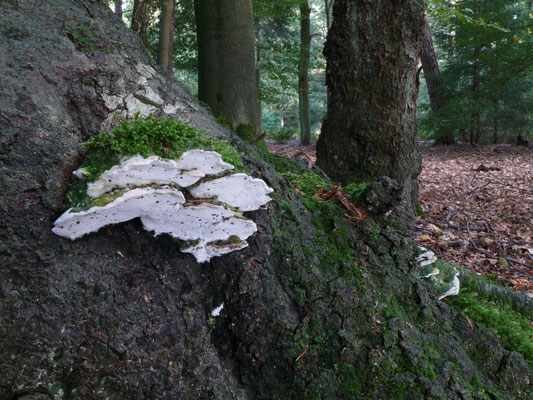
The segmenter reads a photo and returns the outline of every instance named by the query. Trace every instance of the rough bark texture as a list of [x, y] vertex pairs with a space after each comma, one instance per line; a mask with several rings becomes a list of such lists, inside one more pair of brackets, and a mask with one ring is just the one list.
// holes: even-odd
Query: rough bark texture
[[397, 180], [404, 188], [404, 208], [410, 215], [417, 193], [416, 178], [420, 171], [420, 159], [415, 140], [417, 130], [416, 113], [416, 100], [418, 91], [416, 73], [423, 20], [423, 2], [418, 0], [405, 0], [399, 1], [381, 0], [376, 2], [342, 0], [334, 2], [333, 19], [324, 51], [327, 60], [326, 83], [328, 87], [328, 109], [317, 145], [317, 164], [333, 179], [342, 183], [372, 181], [381, 176], [388, 176]]
[[150, 24], [150, 18], [153, 4], [155, 0], [134, 0], [133, 12], [132, 16], [131, 29], [138, 33], [145, 47], [148, 47], [148, 36]]
[[170, 72], [173, 70], [172, 65], [172, 51], [174, 35], [174, 20], [175, 0], [161, 0], [160, 30], [159, 33], [158, 56], [158, 64], [164, 67]]
[[[368, 220], [351, 227], [336, 204], [301, 197], [269, 164], [255, 157], [260, 154], [217, 125], [181, 86], [159, 72], [136, 34], [124, 26], [106, 4], [82, 0], [18, 0], [0, 4], [0, 60], [0, 121], [0, 398], [9, 400], [84, 399], [417, 399], [512, 398], [527, 399], [532, 374], [521, 356], [503, 349], [493, 332], [471, 322], [444, 303], [436, 301], [427, 284], [412, 274], [412, 242], [398, 233], [398, 226], [378, 225]], [[199, 265], [192, 256], [179, 252], [173, 239], [144, 232], [138, 220], [120, 224], [71, 242], [49, 232], [54, 220], [66, 209], [65, 196], [72, 174], [84, 157], [79, 144], [108, 126], [112, 113], [121, 113], [130, 103], [141, 107], [146, 98], [137, 93], [148, 87], [175, 110], [172, 115], [229, 142], [245, 153], [243, 160], [253, 175], [260, 175], [274, 190], [274, 200], [266, 209], [245, 214], [259, 226], [248, 248]], [[279, 170], [288, 166], [295, 172], [310, 172], [296, 162], [271, 159]], [[222, 315], [212, 320], [210, 312], [224, 301]], [[117, 96], [125, 101], [112, 102]]]
[[310, 144], [311, 135], [310, 130], [310, 111], [309, 88], [309, 68], [310, 56], [311, 34], [310, 14], [311, 10], [307, 1], [300, 4], [300, 58], [298, 68], [298, 82], [299, 104], [300, 132], [300, 145], [305, 146]]
[[115, 0], [115, 5], [114, 9], [116, 14], [121, 18], [122, 18], [123, 10], [122, 4], [122, 0]]
[[[440, 110], [446, 105], [446, 103], [442, 89], [442, 82], [439, 69], [438, 62], [432, 39], [429, 20], [426, 12], [424, 15], [424, 24], [422, 33], [421, 48], [421, 61], [431, 106], [432, 112], [435, 118], [438, 119]], [[444, 144], [448, 145], [454, 143], [454, 138], [453, 131], [449, 129], [440, 129], [437, 133], [436, 144]]]
[[257, 131], [261, 131], [261, 125], [254, 55], [254, 34], [252, 17], [252, 4], [250, 0], [196, 0], [195, 9], [198, 43], [198, 54], [199, 74], [198, 79], [199, 99], [210, 107], [215, 116], [227, 119], [235, 128], [240, 124], [249, 124]]

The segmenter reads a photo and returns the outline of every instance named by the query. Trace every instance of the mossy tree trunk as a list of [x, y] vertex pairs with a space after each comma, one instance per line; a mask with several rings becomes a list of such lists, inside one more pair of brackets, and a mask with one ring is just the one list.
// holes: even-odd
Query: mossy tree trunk
[[229, 121], [234, 128], [241, 124], [251, 125], [257, 132], [261, 130], [261, 125], [254, 53], [254, 37], [252, 4], [250, 0], [196, 0], [195, 5], [198, 45], [198, 99], [208, 105], [215, 116], [224, 118]]
[[310, 112], [309, 89], [309, 67], [310, 57], [311, 35], [311, 25], [310, 16], [311, 10], [308, 1], [304, 1], [300, 5], [300, 56], [298, 68], [298, 82], [299, 104], [300, 134], [300, 145], [305, 146], [309, 145], [311, 137], [310, 128]]
[[421, 0], [379, 0], [375, 2], [339, 0], [334, 3], [332, 25], [329, 31], [324, 52], [327, 61], [326, 82], [328, 89], [328, 106], [317, 148], [317, 164], [333, 179], [342, 183], [372, 181], [381, 176], [388, 176], [395, 179], [403, 185], [403, 197], [406, 208], [411, 214], [417, 193], [416, 179], [420, 171], [420, 159], [415, 140], [417, 131], [416, 104], [418, 89], [416, 78], [416, 68], [420, 51], [419, 47], [423, 25], [424, 5]]

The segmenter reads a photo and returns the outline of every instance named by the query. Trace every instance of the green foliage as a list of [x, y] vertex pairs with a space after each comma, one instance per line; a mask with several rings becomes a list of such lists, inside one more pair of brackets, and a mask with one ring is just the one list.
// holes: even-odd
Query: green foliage
[[437, 116], [432, 114], [425, 94], [420, 99], [421, 134], [430, 137], [452, 131], [463, 140], [473, 143], [500, 142], [505, 137], [530, 134], [533, 123], [533, 46], [531, 39], [532, 16], [525, 1], [495, 0], [460, 0], [451, 3], [443, 0], [432, 0], [430, 10], [434, 14], [433, 35], [440, 66], [443, 86], [442, 93], [446, 103]]
[[194, 148], [217, 151], [225, 161], [233, 165], [238, 170], [245, 170], [240, 156], [233, 147], [222, 141], [201, 134], [200, 130], [187, 124], [168, 117], [157, 118], [153, 116], [142, 118], [136, 117], [132, 120], [125, 120], [116, 127], [111, 133], [105, 132], [90, 139], [81, 145], [89, 150], [82, 165], [86, 174], [83, 180], [75, 178], [67, 197], [74, 208], [86, 208], [93, 204], [93, 200], [86, 195], [87, 184], [94, 181], [106, 170], [117, 164], [121, 157], [140, 155], [144, 157], [155, 155], [168, 159], [178, 159], [184, 151]]
[[285, 127], [286, 128], [272, 129], [267, 131], [267, 134], [269, 138], [273, 139], [278, 142], [286, 142], [293, 139], [297, 137], [297, 132], [295, 128]]

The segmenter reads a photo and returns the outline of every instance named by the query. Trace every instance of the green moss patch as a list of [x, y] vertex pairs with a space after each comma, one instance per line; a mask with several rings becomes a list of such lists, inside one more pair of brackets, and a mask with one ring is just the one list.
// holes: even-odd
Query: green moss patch
[[457, 309], [462, 311], [472, 320], [485, 327], [493, 329], [500, 339], [504, 347], [509, 350], [521, 352], [531, 367], [533, 365], [533, 329], [531, 322], [533, 319], [533, 312], [524, 308], [517, 310], [509, 299], [505, 295], [498, 293], [489, 293], [481, 289], [481, 285], [477, 285], [473, 282], [466, 281], [462, 279], [462, 286], [459, 295], [447, 299], [448, 303]]
[[241, 157], [235, 148], [223, 141], [203, 135], [200, 130], [187, 124], [168, 117], [157, 118], [153, 116], [142, 118], [137, 116], [132, 120], [125, 120], [111, 132], [105, 132], [90, 139], [81, 145], [89, 150], [81, 167], [86, 173], [84, 179], [74, 178], [71, 188], [67, 196], [73, 208], [86, 209], [94, 205], [95, 199], [90, 198], [86, 192], [88, 183], [93, 182], [105, 171], [119, 163], [121, 157], [127, 157], [137, 155], [145, 157], [156, 155], [166, 159], [178, 159], [182, 153], [193, 148], [214, 151], [220, 154], [225, 162], [232, 164], [237, 172], [245, 170]]

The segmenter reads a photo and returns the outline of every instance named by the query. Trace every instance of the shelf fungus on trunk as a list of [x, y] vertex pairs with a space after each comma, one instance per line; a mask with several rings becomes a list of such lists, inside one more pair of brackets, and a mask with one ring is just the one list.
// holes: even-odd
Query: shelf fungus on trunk
[[[190, 189], [190, 194], [197, 198], [215, 198], [219, 201], [226, 203], [242, 211], [250, 211], [254, 210], [270, 201], [268, 194], [274, 190], [269, 188], [263, 180], [259, 179], [253, 178], [243, 173], [238, 173], [202, 183]], [[246, 192], [241, 189], [246, 187]]]
[[231, 164], [224, 162], [219, 154], [213, 151], [195, 149], [186, 152], [177, 160], [167, 160], [155, 155], [145, 158], [141, 156], [135, 156], [124, 159], [117, 165], [106, 171], [94, 182], [88, 184], [87, 193], [90, 197], [97, 197], [116, 188], [124, 188], [136, 186], [156, 184], [161, 185], [176, 185], [184, 188], [192, 185], [207, 175], [215, 175], [234, 168]]
[[425, 279], [429, 279], [434, 290], [439, 300], [441, 300], [449, 296], [458, 294], [460, 289], [459, 272], [455, 266], [438, 259], [433, 252], [423, 247], [418, 248], [419, 254], [416, 259], [416, 261], [420, 269], [417, 272], [417, 277]]
[[[181, 250], [195, 256], [198, 262], [205, 262], [214, 257], [247, 247], [246, 239], [258, 230], [254, 222], [243, 217], [240, 211], [256, 210], [271, 200], [266, 194], [273, 192], [264, 181], [239, 173], [200, 183], [196, 188], [190, 187], [206, 176], [217, 176], [233, 169], [233, 165], [224, 162], [217, 152], [193, 149], [183, 153], [178, 160], [164, 159], [158, 156], [143, 157], [139, 155], [127, 158], [104, 172], [93, 182], [87, 184], [87, 195], [94, 199], [88, 209], [82, 210], [71, 208], [58, 218], [52, 231], [57, 234], [73, 240], [111, 224], [121, 223], [138, 217], [146, 230], [153, 231], [155, 235], [168, 234], [182, 242]], [[82, 179], [84, 175], [78, 170], [73, 173]]]

